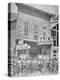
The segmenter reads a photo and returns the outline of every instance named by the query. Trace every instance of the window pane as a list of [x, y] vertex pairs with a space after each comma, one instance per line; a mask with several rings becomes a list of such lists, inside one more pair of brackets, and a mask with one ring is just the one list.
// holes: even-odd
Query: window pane
[[34, 33], [38, 33], [38, 26], [36, 25], [34, 25]]
[[11, 30], [15, 30], [16, 28], [16, 20], [14, 23], [14, 20], [11, 24]]
[[53, 40], [53, 46], [56, 46], [56, 40]]
[[46, 32], [43, 32], [43, 37], [46, 37]]
[[27, 36], [28, 36], [28, 22], [24, 22], [24, 35]]
[[38, 36], [36, 35], [34, 35], [34, 40], [38, 40]]

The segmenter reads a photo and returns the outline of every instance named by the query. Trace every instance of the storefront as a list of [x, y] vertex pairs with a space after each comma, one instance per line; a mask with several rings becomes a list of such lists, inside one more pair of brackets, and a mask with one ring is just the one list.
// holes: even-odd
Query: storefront
[[39, 45], [38, 48], [38, 54], [42, 56], [40, 57], [43, 59], [48, 59], [48, 61], [51, 57], [51, 44], [47, 45]]
[[[27, 58], [27, 54], [29, 57], [35, 58], [33, 57], [40, 57], [42, 59], [48, 59], [48, 61], [51, 57], [51, 44], [39, 45], [38, 46], [37, 42], [30, 41], [24, 40], [24, 42], [23, 40], [21, 44], [20, 42], [20, 47], [16, 50], [17, 52], [17, 56], [20, 56], [21, 54], [25, 54]], [[18, 44], [19, 42], [21, 40], [18, 40]], [[19, 44], [16, 45], [19, 46]]]

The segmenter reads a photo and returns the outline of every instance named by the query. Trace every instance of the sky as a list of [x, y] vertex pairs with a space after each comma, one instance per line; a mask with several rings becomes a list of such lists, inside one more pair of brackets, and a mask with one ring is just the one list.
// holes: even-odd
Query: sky
[[[58, 11], [59, 9], [57, 5], [44, 5], [40, 4], [42, 5], [38, 4], [26, 4], [28, 5], [36, 8], [50, 13], [54, 14], [58, 14]], [[11, 5], [11, 12], [16, 13], [17, 15], [18, 10], [17, 6], [13, 3]]]

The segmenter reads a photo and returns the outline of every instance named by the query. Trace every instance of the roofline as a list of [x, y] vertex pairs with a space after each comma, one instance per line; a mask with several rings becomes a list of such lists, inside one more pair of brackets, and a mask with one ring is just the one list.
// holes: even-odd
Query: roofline
[[[49, 19], [54, 16], [54, 15], [44, 11], [33, 7], [31, 6], [25, 5], [27, 4], [19, 3], [15, 3], [17, 6], [19, 11], [22, 7], [25, 9], [31, 10], [29, 11], [31, 12], [35, 11], [36, 14], [41, 14], [46, 16], [50, 18]], [[28, 13], [27, 12], [27, 14], [28, 14]]]

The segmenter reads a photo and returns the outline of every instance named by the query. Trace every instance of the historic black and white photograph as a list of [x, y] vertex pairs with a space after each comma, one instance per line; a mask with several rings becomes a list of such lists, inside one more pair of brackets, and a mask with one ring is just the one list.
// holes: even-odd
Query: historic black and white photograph
[[12, 76], [13, 78], [13, 76], [17, 77], [18, 75], [18, 77], [23, 76], [34, 76], [38, 75], [36, 76], [45, 75], [54, 75], [59, 73], [59, 6], [57, 5], [49, 5], [35, 4], [13, 3], [9, 3], [8, 6], [8, 76]]

